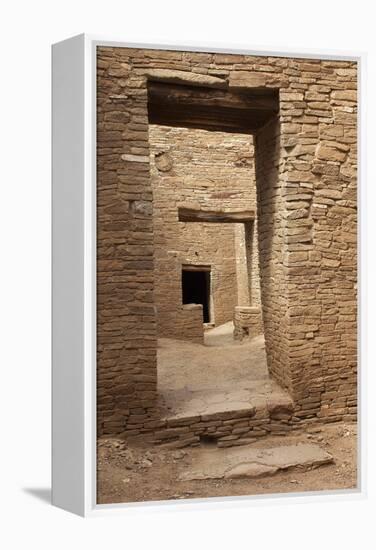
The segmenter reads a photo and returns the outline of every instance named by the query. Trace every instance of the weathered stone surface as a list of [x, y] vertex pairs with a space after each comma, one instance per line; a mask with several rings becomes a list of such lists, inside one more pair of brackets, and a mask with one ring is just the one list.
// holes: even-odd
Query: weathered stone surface
[[149, 156], [145, 156], [132, 154], [125, 154], [121, 155], [122, 160], [126, 161], [127, 162], [149, 163]]
[[334, 147], [330, 147], [325, 145], [320, 144], [316, 152], [317, 159], [318, 158], [322, 160], [342, 162], [344, 161], [346, 157], [346, 153], [341, 151], [340, 151]]
[[229, 83], [230, 87], [243, 89], [256, 87], [257, 88], [265, 86], [270, 75], [257, 72], [257, 71], [252, 72], [250, 71], [230, 71]]
[[163, 172], [167, 172], [171, 170], [173, 166], [173, 162], [170, 155], [166, 152], [161, 152], [157, 154], [156, 153], [154, 160], [156, 166], [158, 170]]
[[182, 84], [186, 83], [191, 85], [212, 87], [217, 88], [227, 88], [227, 82], [221, 78], [215, 76], [179, 70], [163, 69], [147, 69], [145, 72], [146, 76], [151, 80], [158, 80]]
[[283, 402], [281, 402], [281, 399], [276, 400], [268, 399], [267, 408], [271, 419], [277, 419], [275, 420], [282, 419], [291, 418], [294, 410], [294, 406], [292, 401], [286, 400]]
[[278, 470], [278, 468], [274, 466], [270, 466], [263, 464], [256, 463], [245, 463], [237, 465], [225, 472], [223, 477], [226, 479], [249, 478], [253, 478], [266, 476], [275, 474]]
[[314, 468], [333, 462], [333, 457], [317, 445], [309, 444], [299, 444], [301, 445], [282, 446], [271, 448], [261, 448], [245, 447], [234, 449], [221, 449], [221, 451], [209, 450], [202, 450], [196, 465], [194, 462], [190, 468], [179, 476], [180, 481], [211, 479], [228, 479], [261, 477], [275, 474], [279, 471]]
[[337, 90], [333, 92], [332, 92], [331, 96], [333, 99], [349, 101], [353, 103], [357, 101], [357, 90]]
[[252, 338], [263, 333], [262, 313], [260, 307], [242, 306], [236, 306], [234, 310], [234, 339], [241, 341], [245, 338]]

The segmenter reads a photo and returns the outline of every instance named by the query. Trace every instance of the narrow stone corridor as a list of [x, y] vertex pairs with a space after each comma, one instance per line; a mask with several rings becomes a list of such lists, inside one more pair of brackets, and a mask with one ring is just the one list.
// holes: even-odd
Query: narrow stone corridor
[[265, 407], [268, 401], [290, 403], [292, 399], [268, 376], [264, 340], [262, 335], [250, 340], [245, 340], [241, 343], [233, 340], [233, 323], [230, 322], [205, 332], [205, 345], [173, 339], [160, 339], [158, 347], [158, 392], [163, 407], [169, 416], [188, 416], [200, 414], [214, 414], [220, 412], [254, 407], [259, 408]]

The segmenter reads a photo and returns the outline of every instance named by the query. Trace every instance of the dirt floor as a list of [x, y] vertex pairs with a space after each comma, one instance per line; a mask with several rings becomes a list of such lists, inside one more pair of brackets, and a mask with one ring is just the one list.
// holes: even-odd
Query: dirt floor
[[268, 374], [264, 339], [263, 335], [241, 342], [233, 341], [233, 323], [230, 322], [205, 332], [205, 345], [170, 339], [158, 339], [158, 392], [161, 407], [167, 416], [188, 416], [196, 414], [207, 414], [211, 412], [247, 408], [251, 406], [262, 406], [271, 395], [275, 401], [290, 400], [287, 394]]
[[[199, 446], [176, 450], [164, 448], [145, 442], [128, 442], [114, 438], [100, 439], [98, 443], [97, 482], [98, 503], [157, 501], [225, 496], [251, 495], [271, 493], [285, 493], [356, 488], [357, 481], [357, 443], [356, 424], [338, 424], [313, 425], [305, 430], [282, 436], [270, 435], [249, 445], [250, 455], [258, 448], [261, 454], [275, 454], [275, 447], [290, 446], [312, 443], [331, 454], [334, 463], [313, 467], [293, 467], [264, 477], [232, 479], [210, 479], [211, 459], [215, 470], [215, 463], [226, 457], [226, 449], [217, 448], [215, 443], [203, 443]], [[291, 398], [268, 376], [263, 335], [248, 341], [234, 342], [232, 337], [233, 323], [227, 323], [205, 333], [205, 346], [182, 341], [163, 339], [159, 340], [158, 353], [158, 389], [161, 407], [167, 417], [207, 413], [262, 404], [271, 399], [283, 400]], [[183, 481], [192, 470], [200, 470], [200, 461], [209, 478]], [[238, 451], [241, 458], [247, 453], [246, 446], [240, 446]]]
[[[189, 469], [203, 451], [203, 447], [169, 450], [143, 444], [130, 444], [118, 439], [100, 439], [98, 446], [98, 481], [97, 485], [98, 503], [138, 502], [143, 501], [160, 501], [172, 499], [189, 499], [209, 497], [301, 492], [306, 491], [323, 491], [355, 488], [357, 483], [356, 450], [357, 446], [356, 425], [342, 423], [309, 428], [309, 433], [298, 433], [286, 436], [270, 436], [251, 445], [252, 449], [258, 448], [262, 449], [304, 443], [316, 443], [333, 456], [334, 463], [309, 470], [291, 469], [265, 477], [254, 478], [184, 481], [178, 480], [180, 476]], [[213, 453], [219, 453], [223, 450], [214, 448]]]

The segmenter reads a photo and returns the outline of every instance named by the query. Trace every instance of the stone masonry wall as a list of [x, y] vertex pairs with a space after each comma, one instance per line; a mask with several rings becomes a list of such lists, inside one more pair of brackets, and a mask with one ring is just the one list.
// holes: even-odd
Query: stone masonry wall
[[192, 129], [150, 125], [149, 132], [154, 213], [155, 258], [155, 301], [157, 308], [158, 336], [182, 338], [183, 334], [175, 320], [181, 308], [182, 293], [181, 276], [182, 265], [211, 265], [211, 287], [213, 316], [212, 321], [219, 325], [232, 319], [234, 308], [239, 302], [239, 295], [248, 289], [247, 272], [240, 279], [237, 267], [241, 258], [245, 258], [244, 235], [238, 236], [235, 223], [202, 223], [178, 221], [178, 208], [182, 206], [207, 210], [255, 210], [256, 202], [252, 136]]
[[204, 344], [203, 319], [203, 308], [201, 304], [186, 304], [181, 306], [179, 311], [175, 313], [174, 318], [175, 316], [176, 331], [180, 339], [191, 341], [198, 344]]
[[237, 305], [250, 305], [250, 292], [251, 286], [249, 278], [247, 255], [247, 251], [245, 229], [245, 223], [240, 223], [238, 224], [234, 224], [234, 237], [236, 266], [237, 286]]
[[129, 75], [130, 65], [112, 50], [103, 48], [98, 56], [97, 107], [97, 344], [97, 408], [98, 434], [122, 433], [126, 428], [129, 434], [144, 428], [148, 420], [155, 417], [157, 372], [156, 367], [156, 323], [153, 290], [154, 280], [153, 259], [152, 194], [149, 169], [148, 115], [146, 90], [140, 79], [127, 80], [126, 90], [122, 83]]
[[[356, 418], [356, 324], [356, 263], [357, 215], [356, 211], [357, 119], [357, 65], [354, 61], [308, 60], [276, 57], [102, 47], [98, 50], [97, 219], [97, 255], [98, 433], [143, 433], [154, 429], [158, 411], [156, 407], [156, 325], [154, 287], [154, 245], [147, 102], [147, 79], [152, 78], [211, 87], [226, 86], [230, 89], [278, 88], [281, 112], [256, 137], [256, 163], [269, 173], [258, 183], [258, 211], [269, 219], [272, 233], [268, 238], [266, 223], [259, 218], [259, 246], [266, 347], [270, 372], [287, 387], [294, 401], [296, 418], [331, 421]], [[272, 147], [274, 168], [266, 159], [260, 147]], [[268, 271], [275, 277], [272, 285], [268, 282]]]
[[233, 335], [235, 340], [241, 341], [244, 339], [250, 339], [263, 333], [263, 324], [262, 320], [261, 309], [259, 306], [255, 307], [245, 306], [236, 306], [234, 312], [234, 330]]
[[285, 207], [282, 194], [282, 183], [280, 177], [281, 162], [280, 157], [280, 124], [279, 119], [275, 118], [260, 131], [256, 137], [256, 173], [258, 204], [259, 261], [261, 282], [261, 296], [266, 349], [268, 349], [267, 358], [269, 372], [278, 382], [292, 394], [290, 363], [288, 356], [289, 343], [283, 321], [285, 317], [287, 308], [287, 280], [284, 273], [283, 262], [287, 253], [284, 235], [283, 220], [285, 213]]
[[261, 307], [260, 273], [259, 268], [258, 240], [257, 227], [257, 208], [256, 206], [255, 217], [255, 221], [239, 224], [235, 224], [235, 250], [237, 266], [238, 288], [238, 306], [248, 306], [250, 305]]

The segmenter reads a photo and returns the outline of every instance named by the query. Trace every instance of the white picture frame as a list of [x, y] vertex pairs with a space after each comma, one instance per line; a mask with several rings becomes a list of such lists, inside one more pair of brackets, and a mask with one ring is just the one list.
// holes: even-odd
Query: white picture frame
[[[365, 415], [365, 378], [364, 365], [361, 361], [365, 347], [364, 333], [360, 332], [365, 320], [365, 262], [362, 243], [365, 224], [363, 205], [365, 201], [364, 161], [365, 111], [365, 81], [366, 57], [364, 53], [289, 50], [279, 51], [253, 48], [249, 45], [235, 48], [225, 44], [134, 44], [83, 34], [52, 45], [52, 208], [53, 216], [52, 295], [53, 301], [52, 330], [52, 501], [54, 505], [82, 516], [88, 516], [147, 506], [155, 508], [164, 505], [176, 508], [198, 506], [209, 508], [225, 506], [228, 501], [241, 506], [257, 505], [261, 502], [309, 501], [314, 500], [364, 498], [366, 490], [366, 461], [364, 429]], [[358, 402], [360, 414], [358, 448], [358, 486], [356, 490], [329, 492], [283, 494], [188, 501], [181, 500], [156, 503], [146, 503], [97, 505], [96, 500], [96, 242], [96, 50], [98, 46], [123, 47], [282, 56], [291, 56], [301, 58], [340, 59], [356, 61], [359, 67], [358, 88], [360, 110], [358, 116], [358, 192], [359, 214], [358, 246], [359, 272], [359, 299], [358, 357], [360, 366], [358, 377]]]

